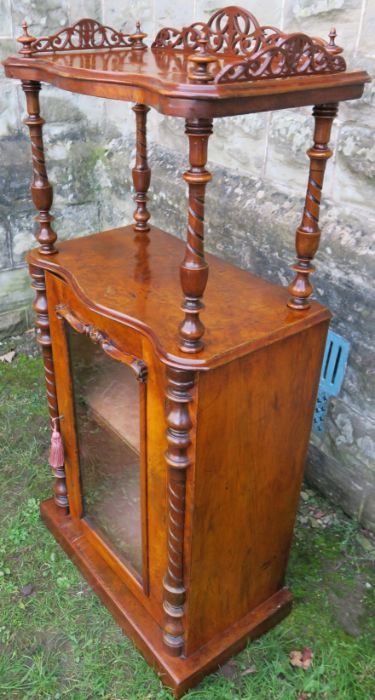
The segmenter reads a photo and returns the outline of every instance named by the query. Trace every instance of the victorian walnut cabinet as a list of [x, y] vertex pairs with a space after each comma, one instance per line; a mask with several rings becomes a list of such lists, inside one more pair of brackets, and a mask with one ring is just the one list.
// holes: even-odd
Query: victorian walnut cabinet
[[[40, 505], [44, 522], [125, 631], [177, 698], [244, 645], [280, 621], [291, 609], [291, 596], [284, 582], [330, 312], [311, 298], [312, 260], [320, 242], [319, 209], [331, 127], [340, 101], [360, 98], [369, 76], [364, 72], [348, 72], [333, 29], [327, 41], [260, 25], [252, 13], [234, 6], [217, 11], [206, 23], [198, 22], [181, 29], [161, 28], [150, 48], [138, 23], [134, 34], [125, 34], [86, 18], [46, 38], [31, 37], [25, 22], [18, 55], [4, 60], [6, 76], [21, 80], [26, 99], [32, 156], [32, 198], [38, 213], [37, 247], [28, 254], [39, 342], [43, 354], [52, 437], [50, 461], [54, 474], [54, 496]], [[294, 279], [286, 290], [204, 252], [205, 189], [212, 177], [206, 167], [208, 143], [216, 118], [313, 104], [314, 131], [305, 204], [297, 233]], [[39, 99], [42, 81], [72, 92], [134, 102], [137, 157], [132, 171], [136, 206], [132, 224], [57, 243], [51, 217], [52, 189], [46, 170]], [[151, 174], [147, 154], [146, 124], [149, 107], [185, 120], [190, 165], [183, 175], [188, 191], [186, 243], [150, 224], [147, 197]], [[236, 221], [228, 200], [224, 214]]]

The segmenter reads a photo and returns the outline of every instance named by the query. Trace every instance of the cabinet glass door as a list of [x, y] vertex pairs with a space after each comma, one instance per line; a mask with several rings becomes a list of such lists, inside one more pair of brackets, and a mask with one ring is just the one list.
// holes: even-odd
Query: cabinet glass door
[[140, 385], [132, 369], [128, 366], [108, 356], [86, 336], [78, 333], [66, 323], [74, 394], [74, 403], [79, 456], [83, 516], [90, 527], [139, 579], [142, 575], [141, 474], [140, 452], [141, 448], [140, 432], [141, 422], [140, 399]]

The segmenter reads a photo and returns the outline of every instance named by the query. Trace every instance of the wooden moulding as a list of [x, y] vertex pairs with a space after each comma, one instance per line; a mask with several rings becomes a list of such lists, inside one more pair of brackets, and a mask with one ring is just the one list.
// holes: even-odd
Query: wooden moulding
[[209, 643], [187, 658], [170, 656], [163, 645], [161, 629], [132, 594], [118, 578], [115, 573], [82, 534], [73, 528], [70, 518], [58, 511], [53, 502], [53, 498], [41, 503], [41, 515], [46, 525], [68, 555], [79, 569], [95, 592], [114, 617], [124, 632], [135, 644], [147, 661], [159, 674], [164, 684], [172, 689], [175, 698], [180, 698], [204, 676], [225, 662], [228, 658], [242, 649], [250, 639], [254, 639], [266, 632], [283, 619], [291, 610], [292, 597], [287, 589], [283, 588], [223, 633], [213, 638]]

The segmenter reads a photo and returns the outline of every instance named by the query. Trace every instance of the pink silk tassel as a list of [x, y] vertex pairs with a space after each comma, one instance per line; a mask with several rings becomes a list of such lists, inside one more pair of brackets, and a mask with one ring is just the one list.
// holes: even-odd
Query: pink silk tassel
[[64, 466], [64, 452], [62, 440], [61, 435], [56, 426], [57, 418], [52, 419], [53, 429], [51, 439], [50, 451], [49, 456], [49, 462], [50, 466], [54, 468], [58, 468]]

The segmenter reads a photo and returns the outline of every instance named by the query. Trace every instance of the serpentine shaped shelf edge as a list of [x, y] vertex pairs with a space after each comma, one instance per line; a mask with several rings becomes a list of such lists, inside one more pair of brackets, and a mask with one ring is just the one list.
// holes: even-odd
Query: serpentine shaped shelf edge
[[[287, 308], [288, 291], [209, 254], [206, 256], [211, 271], [205, 297], [204, 321], [206, 326], [205, 349], [197, 356], [188, 356], [177, 348], [178, 326], [181, 321], [180, 300], [181, 296], [178, 263], [183, 258], [184, 242], [152, 226], [145, 246], [134, 239], [133, 226], [128, 226], [58, 243], [59, 253], [52, 256], [43, 256], [34, 248], [28, 255], [28, 263], [50, 271], [67, 282], [77, 297], [91, 310], [137, 330], [148, 337], [161, 361], [170, 366], [203, 370], [219, 365], [230, 357], [239, 357], [260, 347], [266, 340], [270, 344], [330, 317], [329, 311], [316, 302], [303, 315]], [[233, 325], [230, 310], [235, 298], [238, 321]], [[98, 276], [97, 269], [106, 269], [106, 275]], [[164, 315], [160, 313], [160, 308], [166, 309]]]

